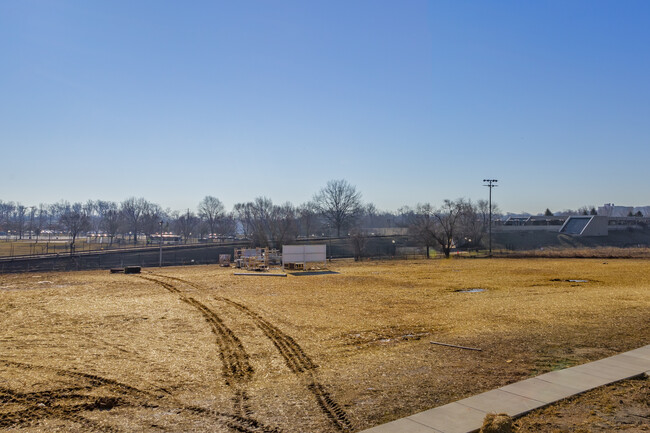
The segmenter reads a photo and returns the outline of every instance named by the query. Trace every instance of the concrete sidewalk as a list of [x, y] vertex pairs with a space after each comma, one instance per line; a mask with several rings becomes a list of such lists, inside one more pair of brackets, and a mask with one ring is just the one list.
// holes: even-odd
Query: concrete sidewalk
[[363, 431], [362, 433], [471, 433], [479, 430], [487, 413], [506, 413], [512, 417], [516, 417], [538, 408], [597, 387], [645, 374], [650, 375], [650, 345], [597, 361], [566, 369], [548, 373], [426, 411]]

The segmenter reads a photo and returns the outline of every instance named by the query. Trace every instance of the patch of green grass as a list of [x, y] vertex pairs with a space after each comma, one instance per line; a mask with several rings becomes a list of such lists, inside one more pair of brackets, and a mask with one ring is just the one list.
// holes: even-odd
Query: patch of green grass
[[531, 377], [537, 376], [548, 372], [553, 371], [562, 370], [576, 365], [579, 363], [574, 359], [563, 357], [543, 357], [535, 362], [535, 368], [531, 373]]

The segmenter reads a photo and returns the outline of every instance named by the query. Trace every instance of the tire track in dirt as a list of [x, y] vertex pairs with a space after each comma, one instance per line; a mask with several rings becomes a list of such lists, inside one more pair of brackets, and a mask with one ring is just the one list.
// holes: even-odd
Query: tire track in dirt
[[153, 398], [162, 398], [164, 395], [141, 390], [126, 384], [107, 378], [91, 374], [67, 370], [24, 363], [8, 360], [0, 359], [0, 364], [8, 367], [21, 368], [27, 370], [40, 370], [52, 372], [64, 376], [83, 379], [89, 382], [91, 386], [80, 386], [79, 389], [90, 388], [95, 388], [101, 386], [105, 386], [117, 391], [122, 394], [140, 398], [144, 397]]
[[318, 381], [313, 371], [318, 367], [295, 341], [294, 339], [280, 330], [258, 314], [247, 307], [234, 301], [221, 297], [217, 298], [231, 305], [250, 317], [262, 331], [272, 342], [284, 359], [287, 366], [294, 374], [300, 377], [304, 380], [309, 391], [315, 396], [319, 406], [326, 415], [335, 425], [339, 430], [352, 430], [352, 425], [343, 409], [338, 404]]
[[217, 339], [217, 344], [222, 365], [222, 372], [226, 385], [232, 388], [234, 393], [233, 402], [233, 407], [236, 414], [243, 417], [253, 415], [248, 403], [249, 398], [245, 388], [252, 378], [254, 372], [249, 360], [249, 356], [239, 339], [217, 314], [204, 304], [189, 296], [173, 285], [155, 278], [141, 276], [140, 278], [153, 282], [163, 287], [172, 293], [176, 294], [184, 302], [198, 310], [210, 326], [213, 333]]
[[[69, 394], [62, 393], [50, 395], [46, 393], [22, 393], [0, 386], [0, 401], [3, 405], [14, 403], [25, 409], [6, 412], [0, 410], [0, 428], [5, 428], [27, 424], [43, 418], [57, 418], [79, 424], [88, 430], [111, 432], [119, 432], [115, 428], [92, 421], [78, 414], [79, 412], [99, 409], [97, 401], [91, 401], [87, 396], [73, 393]], [[72, 403], [80, 399], [85, 400], [80, 403]]]
[[[90, 431], [120, 432], [117, 428], [89, 420], [78, 414], [80, 412], [98, 410], [109, 410], [118, 406], [132, 405], [127, 400], [132, 399], [140, 400], [144, 398], [159, 398], [163, 396], [143, 391], [123, 383], [110, 379], [91, 374], [23, 363], [7, 360], [0, 360], [0, 365], [27, 370], [41, 370], [84, 382], [76, 386], [36, 392], [20, 392], [4, 387], [0, 387], [0, 401], [8, 403], [17, 403], [25, 409], [6, 413], [0, 410], [0, 427], [7, 427], [24, 424], [43, 418], [56, 418], [78, 423]], [[116, 393], [122, 397], [99, 397], [82, 393], [94, 390], [103, 386]], [[155, 405], [144, 404], [140, 406], [155, 407]]]
[[0, 400], [4, 403], [17, 403], [26, 409], [4, 413], [0, 411], [0, 428], [10, 427], [23, 424], [28, 424], [43, 418], [57, 418], [81, 424], [87, 430], [114, 432], [119, 432], [120, 430], [110, 426], [90, 420], [78, 414], [79, 412], [99, 410], [109, 410], [116, 406], [125, 405], [125, 402], [117, 398], [99, 398], [81, 394], [67, 394], [63, 393], [55, 397], [51, 396], [39, 397], [14, 391], [7, 388], [0, 387]]
[[281, 430], [275, 427], [267, 426], [252, 418], [236, 415], [228, 414], [196, 406], [183, 406], [183, 409], [197, 414], [213, 416], [227, 426], [239, 432], [246, 433], [281, 433]]
[[216, 335], [222, 363], [222, 371], [228, 385], [232, 385], [236, 383], [249, 381], [252, 377], [253, 369], [249, 361], [249, 357], [238, 337], [227, 327], [219, 316], [205, 305], [193, 298], [185, 295], [183, 292], [171, 284], [153, 278], [141, 276], [140, 278], [159, 284], [169, 291], [178, 295], [182, 301], [198, 310], [211, 327], [213, 333]]
[[[236, 431], [244, 433], [280, 433], [279, 429], [265, 425], [250, 417], [225, 413], [192, 405], [186, 405], [169, 396], [167, 391], [162, 389], [160, 393], [145, 391], [123, 383], [96, 375], [0, 359], [0, 365], [29, 370], [40, 370], [83, 381], [89, 384], [35, 392], [21, 392], [0, 386], [0, 428], [13, 427], [30, 423], [43, 418], [57, 418], [81, 424], [89, 431], [120, 432], [116, 428], [89, 420], [77, 414], [78, 412], [98, 410], [108, 410], [118, 406], [125, 406], [149, 408], [175, 408], [202, 416], [209, 417]], [[119, 397], [101, 397], [83, 394], [79, 391], [91, 391], [101, 387], [105, 387], [119, 394]], [[15, 403], [26, 409], [5, 412], [6, 404]], [[169, 404], [164, 398], [172, 399], [174, 404]]]
[[[256, 325], [273, 344], [284, 359], [288, 369], [304, 382], [306, 387], [314, 396], [320, 408], [337, 429], [343, 431], [352, 430], [353, 426], [346, 413], [317, 380], [314, 370], [318, 367], [295, 341], [292, 337], [286, 334], [263, 317], [246, 306], [221, 296], [214, 296], [215, 299], [225, 302], [251, 318]], [[195, 283], [175, 277], [166, 276], [155, 274], [156, 276], [183, 283], [200, 290], [204, 289]]]

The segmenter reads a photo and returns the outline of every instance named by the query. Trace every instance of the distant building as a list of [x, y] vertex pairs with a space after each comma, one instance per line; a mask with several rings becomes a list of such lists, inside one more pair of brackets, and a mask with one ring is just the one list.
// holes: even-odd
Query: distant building
[[602, 216], [615, 217], [620, 217], [637, 216], [638, 212], [643, 217], [650, 217], [650, 206], [633, 207], [631, 206], [617, 206], [612, 203], [607, 203], [603, 206], [599, 207], [597, 211], [598, 215]]
[[[542, 231], [558, 232], [564, 234], [575, 236], [607, 236], [610, 231], [633, 230], [646, 230], [650, 225], [650, 206], [642, 207], [631, 207], [615, 206], [610, 203], [598, 209], [598, 215], [545, 216], [511, 215], [504, 220], [494, 226], [495, 230], [501, 232], [519, 232]], [[629, 216], [631, 212], [635, 215], [639, 212], [643, 216]]]

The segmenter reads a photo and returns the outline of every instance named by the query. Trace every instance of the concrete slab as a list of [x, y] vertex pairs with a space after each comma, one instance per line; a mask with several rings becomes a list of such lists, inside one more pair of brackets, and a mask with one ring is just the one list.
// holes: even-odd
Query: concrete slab
[[502, 387], [501, 390], [535, 400], [541, 401], [545, 403], [550, 403], [582, 392], [581, 389], [563, 385], [548, 382], [535, 378], [526, 380]]
[[639, 375], [650, 368], [650, 361], [645, 360], [645, 359], [625, 354], [621, 354], [615, 356], [604, 359], [597, 362], [603, 365], [609, 365], [616, 366], [637, 371]]
[[458, 401], [457, 403], [488, 413], [506, 413], [512, 417], [521, 415], [530, 411], [546, 405], [547, 403], [521, 396], [498, 389], [497, 389]]
[[440, 407], [423, 412], [408, 417], [406, 418], [444, 433], [466, 433], [478, 430], [482, 424], [486, 414], [487, 413], [455, 402]]
[[639, 373], [637, 369], [626, 368], [605, 363], [601, 360], [577, 366], [571, 368], [575, 371], [612, 380], [624, 380], [635, 376]]
[[610, 383], [613, 379], [608, 379], [593, 375], [583, 372], [577, 371], [573, 368], [569, 368], [569, 369], [554, 371], [536, 377], [537, 379], [546, 381], [551, 383], [568, 386], [574, 388], [584, 391]]
[[624, 353], [630, 356], [639, 357], [647, 360], [650, 361], [650, 345], [630, 351]]
[[437, 430], [405, 418], [377, 426], [363, 431], [363, 433], [444, 433]]

